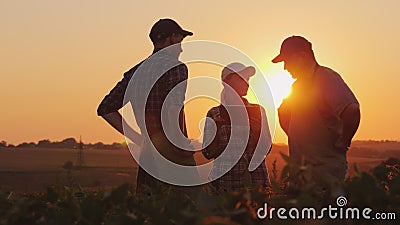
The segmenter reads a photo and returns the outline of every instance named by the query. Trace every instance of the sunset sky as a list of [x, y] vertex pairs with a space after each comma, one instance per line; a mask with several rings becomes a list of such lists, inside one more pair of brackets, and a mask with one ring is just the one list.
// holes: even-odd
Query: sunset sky
[[[123, 73], [150, 54], [153, 49], [148, 34], [151, 27], [159, 18], [172, 17], [184, 28], [195, 33], [183, 41], [208, 40], [221, 42], [239, 49], [254, 60], [270, 83], [274, 95], [282, 96], [290, 85], [290, 75], [283, 72], [283, 64], [272, 64], [271, 59], [278, 54], [281, 43], [287, 36], [302, 35], [312, 42], [318, 63], [338, 71], [355, 94], [361, 105], [362, 121], [355, 138], [360, 140], [371, 139], [400, 140], [400, 118], [399, 90], [400, 76], [398, 68], [400, 56], [400, 2], [396, 0], [376, 1], [270, 1], [213, 1], [209, 0], [195, 1], [159, 1], [51, 0], [23, 1], [18, 0], [1, 0], [0, 5], [0, 53], [0, 104], [0, 139], [12, 144], [49, 139], [54, 141], [82, 135], [83, 142], [120, 142], [124, 139], [96, 114], [97, 105], [122, 77]], [[192, 138], [199, 136], [198, 123], [208, 110], [199, 103], [188, 103], [189, 133]], [[275, 143], [285, 143], [286, 139], [279, 127], [275, 136]], [[194, 65], [189, 65], [189, 77], [199, 76]], [[214, 68], [212, 74], [199, 74], [219, 77], [222, 68]]]

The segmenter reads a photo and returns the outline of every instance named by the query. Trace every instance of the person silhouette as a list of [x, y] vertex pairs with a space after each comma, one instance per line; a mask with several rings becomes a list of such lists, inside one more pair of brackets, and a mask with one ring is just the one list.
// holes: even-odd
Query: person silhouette
[[[221, 104], [210, 109], [207, 114], [207, 118], [204, 129], [202, 153], [208, 159], [214, 159], [213, 166], [209, 176], [212, 181], [212, 185], [218, 190], [228, 191], [229, 190], [238, 190], [248, 187], [260, 187], [265, 188], [269, 186], [269, 181], [267, 168], [265, 164], [265, 159], [271, 148], [271, 137], [268, 125], [265, 109], [261, 106], [257, 104], [252, 104], [244, 97], [247, 93], [249, 88], [249, 78], [255, 74], [255, 68], [251, 66], [247, 67], [240, 63], [235, 62], [228, 65], [222, 70], [221, 77], [224, 88], [221, 94]], [[249, 172], [252, 157], [260, 157], [264, 159], [260, 165], [255, 165], [255, 170]], [[261, 145], [262, 153], [257, 153], [256, 149], [259, 142]], [[243, 143], [244, 135], [248, 135], [247, 143]], [[214, 122], [216, 125], [216, 131], [213, 126]], [[227, 168], [231, 168], [228, 172]]]
[[[162, 107], [164, 106], [168, 112], [179, 113], [179, 128], [186, 138], [187, 136], [185, 118], [183, 105], [186, 89], [186, 81], [188, 78], [188, 70], [186, 65], [177, 59], [182, 51], [180, 44], [186, 36], [190, 36], [194, 33], [185, 30], [174, 20], [167, 18], [158, 20], [152, 27], [149, 36], [153, 44], [154, 48], [152, 55], [148, 58], [150, 62], [144, 60], [125, 73], [123, 78], [104, 98], [98, 107], [97, 114], [106, 120], [112, 127], [135, 143], [142, 146], [137, 179], [137, 193], [143, 192], [146, 187], [155, 188], [160, 184], [157, 179], [148, 173], [140, 166], [140, 162], [151, 163], [153, 159], [151, 151], [153, 146], [165, 157], [174, 162], [179, 164], [190, 165], [196, 165], [192, 154], [195, 152], [188, 151], [178, 148], [168, 140], [162, 126]], [[135, 115], [136, 121], [142, 133], [140, 134], [127, 124], [118, 111], [129, 102], [131, 103]], [[125, 94], [131, 80], [133, 81], [133, 86], [130, 98], [124, 99]], [[166, 123], [171, 125], [178, 122], [168, 117]], [[156, 73], [165, 69], [168, 70], [158, 78]], [[190, 140], [180, 144], [190, 148]], [[183, 82], [184, 85], [180, 85], [171, 95], [169, 92]], [[150, 67], [156, 70], [154, 73], [146, 71]], [[175, 66], [169, 69], [167, 67], [171, 61]], [[149, 96], [142, 96], [143, 94], [149, 92]], [[169, 100], [165, 101], [169, 93]], [[148, 133], [148, 138], [143, 134]], [[154, 62], [157, 66], [152, 66]], [[153, 80], [158, 81], [153, 84]], [[141, 110], [142, 106], [145, 110]]]
[[353, 93], [338, 73], [329, 68], [319, 65], [315, 58], [311, 43], [302, 36], [292, 36], [285, 39], [281, 45], [280, 54], [273, 59], [273, 63], [284, 62], [284, 67], [296, 80], [292, 86], [291, 94], [283, 101], [278, 110], [280, 125], [288, 137], [289, 151], [290, 160], [299, 165], [304, 165], [311, 169], [314, 180], [326, 187], [340, 186], [345, 179], [347, 172], [347, 162], [346, 153], [350, 146], [352, 139], [358, 128], [360, 120], [360, 112], [359, 103]]

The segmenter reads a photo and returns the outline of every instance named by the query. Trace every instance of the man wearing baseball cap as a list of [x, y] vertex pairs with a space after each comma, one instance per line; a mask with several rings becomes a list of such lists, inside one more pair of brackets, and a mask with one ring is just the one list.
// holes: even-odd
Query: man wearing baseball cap
[[326, 67], [319, 65], [315, 58], [311, 43], [302, 36], [292, 36], [285, 39], [282, 44], [279, 55], [272, 60], [273, 63], [284, 62], [284, 68], [297, 80], [293, 83], [291, 95], [283, 101], [278, 111], [280, 125], [288, 137], [290, 159], [299, 165], [305, 165], [311, 172], [315, 181], [329, 188], [340, 187], [346, 176], [347, 170], [347, 164], [346, 153], [350, 146], [353, 137], [358, 128], [360, 120], [360, 113], [359, 104], [355, 96], [338, 73]]
[[[149, 34], [151, 40], [154, 47], [152, 55], [149, 58], [152, 64], [155, 58], [158, 71], [167, 71], [159, 77], [154, 77], [160, 74], [149, 72], [143, 72], [147, 68], [139, 67], [149, 61], [144, 60], [125, 73], [123, 78], [104, 98], [98, 107], [97, 114], [103, 118], [114, 128], [120, 133], [124, 135], [124, 130], [126, 136], [135, 143], [142, 146], [141, 160], [148, 161], [152, 160], [149, 150], [150, 143], [152, 142], [156, 149], [168, 155], [164, 156], [178, 164], [195, 165], [195, 163], [192, 152], [176, 148], [168, 141], [162, 127], [161, 116], [161, 109], [169, 93], [167, 93], [180, 83], [188, 80], [188, 71], [187, 66], [178, 60], [179, 55], [182, 51], [180, 44], [186, 36], [191, 36], [193, 33], [183, 29], [176, 21], [167, 18], [158, 20], [152, 27]], [[186, 85], [180, 85], [176, 92], [170, 96], [167, 106], [167, 110], [179, 113], [179, 128], [183, 134], [187, 137], [185, 120], [183, 108], [183, 103], [186, 89]], [[118, 110], [128, 103], [124, 95], [132, 78], [135, 85], [131, 95], [136, 97], [130, 99], [137, 123], [143, 135], [138, 133], [125, 122]], [[137, 191], [142, 192], [147, 186], [153, 189], [160, 184], [156, 179], [139, 166], [137, 181]], [[167, 69], [168, 65], [164, 65], [166, 61], [173, 62], [175, 66]], [[146, 139], [144, 135], [146, 132], [151, 140]], [[145, 113], [140, 109], [143, 105], [145, 108]], [[149, 96], [140, 96], [147, 92]], [[173, 124], [177, 121], [166, 121]], [[144, 103], [137, 99], [145, 99]], [[157, 81], [152, 85], [153, 80]]]

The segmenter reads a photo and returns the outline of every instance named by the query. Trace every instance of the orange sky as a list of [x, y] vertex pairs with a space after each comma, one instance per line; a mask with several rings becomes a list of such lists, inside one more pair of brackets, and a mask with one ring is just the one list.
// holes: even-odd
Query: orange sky
[[[211, 40], [225, 43], [239, 49], [251, 57], [264, 72], [267, 79], [271, 81], [278, 79], [288, 80], [282, 72], [283, 65], [273, 65], [270, 61], [278, 52], [282, 40], [294, 34], [304, 36], [312, 42], [318, 62], [337, 71], [352, 89], [361, 103], [362, 117], [361, 124], [356, 139], [383, 139], [400, 140], [399, 125], [400, 106], [398, 102], [400, 78], [397, 66], [400, 55], [400, 16], [398, 12], [400, 5], [399, 1], [335, 1], [329, 4], [318, 1], [297, 2], [291, 1], [254, 1], [250, 4], [243, 1], [213, 1], [205, 0], [188, 3], [184, 1], [113, 1], [95, 0], [82, 1], [74, 0], [66, 1], [56, 0], [20, 1], [2, 0], [0, 4], [1, 49], [0, 84], [0, 139], [15, 144], [25, 141], [37, 141], [41, 139], [61, 140], [66, 137], [82, 137], [85, 142], [102, 141], [108, 143], [122, 140], [121, 136], [96, 115], [96, 107], [102, 99], [129, 68], [151, 53], [152, 47], [148, 34], [151, 25], [160, 18], [169, 17], [176, 19], [184, 28], [194, 32], [194, 36], [184, 40]], [[198, 136], [197, 123], [208, 110], [189, 103], [187, 112], [193, 112], [189, 130], [192, 137]], [[286, 138], [279, 128], [274, 142], [285, 142]], [[215, 73], [207, 75], [218, 77], [220, 70], [214, 69]]]

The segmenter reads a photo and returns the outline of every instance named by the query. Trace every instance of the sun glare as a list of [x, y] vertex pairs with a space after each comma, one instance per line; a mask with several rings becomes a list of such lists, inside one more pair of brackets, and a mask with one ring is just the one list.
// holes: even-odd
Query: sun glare
[[279, 107], [285, 97], [286, 97], [290, 94], [291, 86], [294, 81], [294, 80], [288, 72], [283, 70], [277, 70], [267, 74], [267, 79], [270, 86], [274, 101], [276, 107]]

